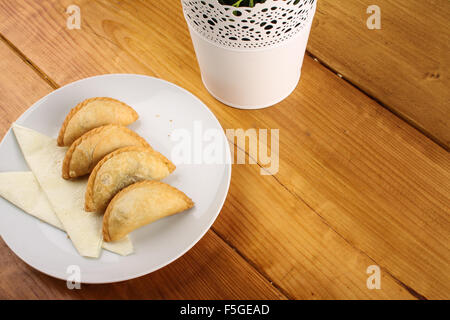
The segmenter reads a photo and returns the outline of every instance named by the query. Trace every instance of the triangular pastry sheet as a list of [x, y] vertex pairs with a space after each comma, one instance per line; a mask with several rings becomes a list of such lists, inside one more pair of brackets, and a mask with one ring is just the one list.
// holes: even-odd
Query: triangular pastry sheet
[[61, 176], [62, 164], [67, 148], [62, 148], [57, 146], [56, 140], [30, 129], [13, 124], [13, 129], [27, 163], [43, 190], [56, 214], [80, 255], [88, 257], [98, 257], [100, 253], [102, 244], [101, 227], [102, 229], [102, 215], [95, 213], [87, 213], [84, 209], [84, 196], [87, 184], [87, 178], [74, 181], [66, 181]]
[[[0, 173], [0, 196], [7, 200], [27, 213], [61, 230], [66, 231], [59, 220], [45, 194], [31, 171], [27, 171], [25, 172], [4, 172]], [[102, 247], [110, 251], [124, 256], [133, 253], [133, 247], [128, 238], [119, 242], [109, 243], [104, 242]]]
[[4, 172], [0, 173], [0, 196], [12, 203], [27, 213], [59, 229], [64, 230], [63, 226], [54, 212], [46, 196], [40, 187], [34, 175], [30, 170], [26, 172]]

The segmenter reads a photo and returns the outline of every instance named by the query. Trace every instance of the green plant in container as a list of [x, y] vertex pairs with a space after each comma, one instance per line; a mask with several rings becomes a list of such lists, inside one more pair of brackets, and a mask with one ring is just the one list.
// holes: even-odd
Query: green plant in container
[[219, 0], [219, 3], [223, 5], [228, 5], [236, 7], [253, 7], [258, 3], [263, 3], [266, 1], [264, 0]]

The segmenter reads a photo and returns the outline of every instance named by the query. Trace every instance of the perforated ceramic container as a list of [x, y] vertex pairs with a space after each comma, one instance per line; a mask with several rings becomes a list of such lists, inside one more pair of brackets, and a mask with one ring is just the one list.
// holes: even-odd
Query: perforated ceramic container
[[188, 25], [200, 68], [204, 85], [213, 96], [220, 101], [230, 106], [245, 109], [256, 109], [271, 106], [285, 99], [296, 87], [300, 78], [301, 68], [316, 7], [316, 0], [269, 0], [252, 8], [236, 8], [219, 4], [218, 0], [182, 0], [184, 15]]

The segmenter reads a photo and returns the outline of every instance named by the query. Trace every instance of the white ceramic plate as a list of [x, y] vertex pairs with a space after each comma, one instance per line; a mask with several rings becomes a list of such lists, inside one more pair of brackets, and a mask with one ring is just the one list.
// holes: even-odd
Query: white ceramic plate
[[[0, 233], [7, 245], [25, 262], [36, 269], [51, 276], [66, 280], [69, 274], [67, 268], [72, 265], [80, 266], [82, 283], [108, 283], [131, 279], [147, 274], [163, 267], [180, 257], [196, 244], [212, 225], [219, 213], [227, 196], [231, 177], [230, 151], [227, 143], [222, 143], [225, 162], [217, 164], [206, 164], [200, 160], [193, 164], [178, 164], [175, 172], [163, 181], [180, 189], [195, 201], [195, 207], [187, 212], [163, 219], [137, 230], [130, 235], [135, 251], [131, 256], [123, 257], [103, 250], [99, 260], [80, 257], [65, 233], [50, 226], [25, 213], [0, 197]], [[194, 135], [199, 133], [199, 123], [204, 131], [210, 129], [221, 132], [221, 137], [226, 142], [222, 127], [211, 111], [197, 98], [185, 90], [165, 81], [146, 76], [123, 74], [116, 74], [93, 77], [72, 83], [55, 91], [38, 101], [18, 119], [17, 123], [56, 138], [61, 124], [71, 108], [84, 99], [97, 96], [107, 96], [121, 100], [132, 106], [140, 114], [140, 119], [130, 127], [146, 139], [158, 151], [170, 158], [176, 142], [169, 136], [177, 129], [183, 129]], [[0, 172], [11, 171], [29, 171], [13, 134], [10, 129], [0, 144]], [[198, 141], [192, 144], [192, 148], [199, 148]]]

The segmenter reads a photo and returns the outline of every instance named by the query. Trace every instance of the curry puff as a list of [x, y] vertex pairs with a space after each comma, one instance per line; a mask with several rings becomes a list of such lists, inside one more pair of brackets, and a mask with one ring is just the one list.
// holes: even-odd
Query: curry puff
[[158, 181], [151, 181], [145, 180], [134, 184], [124, 189], [117, 194], [110, 203], [107, 208], [103, 218], [103, 239], [108, 242], [120, 240], [132, 231], [138, 228], [151, 223], [162, 218], [190, 209], [194, 206], [193, 201], [182, 192], [174, 187]]
[[110, 153], [120, 148], [131, 146], [139, 146], [151, 148], [147, 142], [135, 132], [125, 127], [117, 125], [107, 125], [92, 130], [82, 136], [75, 141], [68, 150], [63, 161], [62, 172], [62, 177], [65, 179], [75, 178], [89, 174], [101, 159]]
[[95, 128], [106, 125], [111, 124], [126, 126], [136, 121], [139, 117], [136, 111], [126, 104], [118, 100], [106, 97], [98, 97], [85, 100], [72, 109], [65, 119], [65, 120], [60, 130], [57, 142], [59, 146], [69, 146], [82, 135]]
[[111, 153], [105, 157], [96, 165], [89, 178], [85, 199], [85, 210], [89, 212], [103, 212], [106, 208], [113, 197], [121, 190], [136, 182], [144, 180], [162, 180], [175, 170], [175, 165], [160, 153], [148, 147], [142, 147], [134, 146], [119, 149]]

